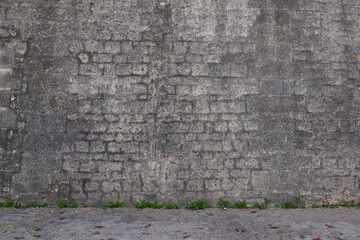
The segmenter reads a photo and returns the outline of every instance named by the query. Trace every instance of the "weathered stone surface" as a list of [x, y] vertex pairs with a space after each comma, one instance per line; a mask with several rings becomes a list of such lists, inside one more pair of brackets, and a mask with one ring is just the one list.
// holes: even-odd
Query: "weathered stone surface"
[[360, 116], [360, 11], [360, 4], [358, 0], [310, 1], [251, 0], [201, 1], [140, 1], [126, 0], [60, 1], [2, 0], [1, 4], [0, 51], [0, 199], [10, 197], [25, 201], [43, 199], [52, 202], [73, 197], [84, 203], [97, 204], [111, 200], [136, 201], [143, 199], [185, 203], [202, 198], [213, 201], [220, 196], [235, 200], [246, 199], [252, 202], [265, 197], [276, 203], [299, 195], [306, 203], [323, 200], [349, 200], [360, 198]]
[[12, 129], [17, 128], [17, 116], [16, 111], [4, 108], [0, 108], [0, 128], [5, 129]]

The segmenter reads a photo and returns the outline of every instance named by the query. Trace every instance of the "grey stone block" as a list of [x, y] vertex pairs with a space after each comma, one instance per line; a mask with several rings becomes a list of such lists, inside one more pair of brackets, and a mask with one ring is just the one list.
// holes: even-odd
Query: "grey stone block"
[[0, 90], [6, 90], [17, 89], [21, 89], [21, 79], [19, 73], [9, 68], [0, 68]]
[[18, 125], [17, 123], [18, 117], [16, 110], [12, 110], [5, 108], [0, 108], [0, 129], [17, 129]]

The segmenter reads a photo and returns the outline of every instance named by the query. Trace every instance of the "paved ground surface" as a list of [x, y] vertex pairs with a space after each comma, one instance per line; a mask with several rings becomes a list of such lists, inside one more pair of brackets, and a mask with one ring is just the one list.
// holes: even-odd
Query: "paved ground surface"
[[50, 208], [40, 209], [2, 209], [0, 211], [0, 239], [103, 239], [107, 240], [116, 239], [360, 239], [360, 209], [349, 209], [345, 208], [333, 209], [302, 209], [290, 210], [274, 208], [263, 210], [245, 209], [247, 210], [232, 209], [228, 210], [214, 209], [199, 211], [176, 210], [128, 209], [96, 209], [92, 208], [80, 209], [54, 209]]

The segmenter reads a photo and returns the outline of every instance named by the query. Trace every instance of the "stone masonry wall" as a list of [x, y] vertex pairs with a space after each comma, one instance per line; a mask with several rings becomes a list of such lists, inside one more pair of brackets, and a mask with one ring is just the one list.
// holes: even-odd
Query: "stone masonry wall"
[[273, 204], [299, 197], [308, 204], [322, 200], [338, 201], [360, 199], [360, 1], [353, 0], [0, 0], [0, 199], [11, 198], [24, 202], [52, 202], [73, 198], [82, 203], [97, 204], [116, 200], [134, 202], [142, 199], [183, 204], [200, 199], [215, 202], [221, 197], [232, 200], [262, 201], [266, 196]]

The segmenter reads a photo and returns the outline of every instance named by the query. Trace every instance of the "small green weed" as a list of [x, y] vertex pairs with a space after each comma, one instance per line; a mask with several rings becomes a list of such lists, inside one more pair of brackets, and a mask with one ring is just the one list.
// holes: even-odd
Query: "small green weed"
[[45, 203], [40, 205], [40, 204], [35, 203], [31, 203], [29, 204], [28, 204], [24, 207], [27, 208], [40, 208], [47, 207], [47, 204]]
[[228, 200], [224, 200], [221, 198], [220, 198], [217, 204], [219, 207], [224, 208], [232, 208], [234, 205]]
[[269, 199], [267, 198], [264, 199], [264, 204], [256, 203], [253, 204], [252, 208], [258, 208], [260, 210], [267, 209], [269, 201]]
[[231, 208], [244, 209], [248, 208], [247, 204], [245, 200], [242, 202], [240, 201], [234, 203], [236, 204], [231, 203], [229, 200], [224, 200], [220, 198], [217, 204], [219, 207], [224, 208]]
[[72, 198], [69, 204], [67, 201], [63, 200], [62, 200], [58, 203], [58, 207], [62, 209], [63, 208], [77, 208], [78, 206], [78, 205], [75, 200], [75, 199]]
[[10, 208], [8, 207], [14, 207], [15, 205], [14, 200], [10, 199], [7, 199], [4, 203], [4, 207]]
[[0, 202], [0, 207], [4, 207], [8, 208], [12, 207], [16, 208], [20, 208], [22, 207], [20, 203], [18, 203], [11, 199], [8, 199], [4, 202]]
[[252, 207], [253, 208], [259, 208], [257, 209], [261, 210], [268, 208], [263, 204], [258, 203], [254, 203]]
[[121, 202], [120, 203], [117, 199], [115, 203], [110, 202], [109, 204], [109, 208], [121, 208], [125, 207], [125, 204]]
[[285, 209], [292, 209], [303, 208], [301, 209], [307, 208], [303, 205], [300, 205], [301, 201], [300, 197], [296, 197], [295, 199], [295, 203], [291, 202], [287, 202], [276, 205], [276, 207], [279, 207]]
[[139, 203], [134, 204], [134, 207], [137, 208], [143, 209], [145, 208], [149, 208], [151, 207], [151, 203], [146, 201], [147, 200], [143, 200]]
[[143, 200], [139, 203], [134, 204], [135, 208], [139, 208], [142, 209], [146, 208], [159, 209], [164, 208], [164, 205], [162, 204], [158, 204], [158, 202], [156, 201], [153, 203], [149, 202], [145, 200]]
[[64, 200], [60, 200], [59, 204], [58, 202], [58, 206], [60, 209], [64, 208], [68, 208], [69, 206], [68, 202], [67, 202]]
[[115, 203], [111, 202], [107, 205], [104, 205], [103, 208], [121, 208], [125, 207], [125, 204], [116, 200], [116, 201]]
[[347, 201], [345, 201], [341, 203], [329, 203], [328, 201], [324, 201], [321, 205], [317, 205], [313, 204], [312, 207], [313, 208], [321, 208], [319, 207], [326, 208], [331, 208], [348, 207], [346, 208], [355, 207], [360, 207], [360, 202], [357, 204], [356, 205], [354, 200], [353, 200], [349, 202]]
[[244, 209], [248, 208], [246, 201], [244, 200], [243, 202], [239, 201], [234, 204], [234, 208], [240, 209]]
[[201, 200], [199, 200], [187, 205], [185, 208], [185, 209], [190, 210], [199, 210], [207, 208], [211, 208], [211, 206], [207, 203]]
[[165, 209], [181, 209], [181, 207], [177, 205], [167, 205], [166, 204]]
[[75, 200], [75, 199], [72, 198], [70, 202], [70, 206], [68, 207], [73, 208], [77, 208], [78, 206], [78, 205]]
[[152, 204], [151, 208], [155, 209], [159, 209], [164, 208], [164, 205], [162, 204], [158, 204], [158, 202], [156, 201]]
[[349, 208], [351, 207], [355, 207], [358, 205], [356, 205], [354, 200], [350, 201], [352, 202], [346, 202], [346, 201], [340, 204], [341, 206]]

